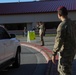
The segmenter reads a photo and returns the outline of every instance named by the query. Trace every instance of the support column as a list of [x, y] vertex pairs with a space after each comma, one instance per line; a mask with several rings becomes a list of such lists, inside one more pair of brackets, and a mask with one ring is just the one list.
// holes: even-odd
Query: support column
[[35, 22], [33, 22], [32, 25], [32, 29], [37, 27], [37, 23]]
[[32, 23], [27, 23], [27, 31], [33, 30], [32, 29]]

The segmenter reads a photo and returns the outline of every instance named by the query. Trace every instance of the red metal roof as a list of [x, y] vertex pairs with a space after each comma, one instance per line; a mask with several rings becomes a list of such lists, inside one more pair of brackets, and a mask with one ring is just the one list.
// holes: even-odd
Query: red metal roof
[[57, 9], [59, 6], [63, 6], [68, 7], [66, 8], [70, 11], [76, 11], [76, 0], [58, 0], [56, 1], [39, 1], [31, 2], [27, 2], [13, 3], [0, 3], [0, 15], [14, 14], [20, 14], [33, 13], [40, 13], [53, 12], [57, 11]]

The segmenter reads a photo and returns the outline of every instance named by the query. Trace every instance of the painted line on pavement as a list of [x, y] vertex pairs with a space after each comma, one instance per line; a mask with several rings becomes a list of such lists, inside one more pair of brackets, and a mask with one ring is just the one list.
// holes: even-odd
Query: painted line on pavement
[[34, 49], [41, 53], [45, 58], [47, 61], [47, 63], [50, 59], [51, 61], [51, 59], [47, 52], [41, 47], [36, 45], [36, 46], [31, 45], [26, 43], [21, 43], [21, 45], [29, 47]]
[[[26, 46], [34, 49], [41, 53], [45, 58], [48, 64], [46, 74], [44, 75], [50, 75], [51, 67], [52, 67], [51, 56], [50, 55], [52, 55], [52, 51], [47, 48], [43, 46], [42, 46], [32, 43], [25, 42], [21, 42], [22, 47], [23, 46]], [[57, 61], [58, 57], [58, 55], [56, 58]], [[51, 54], [49, 54], [49, 53], [50, 53]]]

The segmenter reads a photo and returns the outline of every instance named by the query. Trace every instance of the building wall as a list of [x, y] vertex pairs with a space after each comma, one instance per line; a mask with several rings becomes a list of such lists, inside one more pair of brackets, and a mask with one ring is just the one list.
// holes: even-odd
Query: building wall
[[[41, 21], [46, 22], [59, 21], [59, 19], [57, 17], [57, 13], [45, 13], [41, 14], [31, 14], [17, 15], [0, 15], [0, 24], [14, 23], [26, 23], [31, 22], [29, 23], [37, 22]], [[76, 14], [76, 12], [69, 12], [69, 15], [68, 15], [72, 20], [76, 20], [76, 16], [75, 18]]]
[[48, 14], [31, 14], [17, 15], [6, 15], [0, 16], [0, 24], [6, 23], [4, 24], [9, 23], [19, 23], [32, 22], [45, 21], [45, 22], [53, 20], [53, 21], [56, 20], [57, 20], [56, 14], [52, 14], [46, 13]]
[[[6, 24], [19, 23], [26, 23], [27, 25], [27, 30], [32, 30], [33, 27], [36, 26], [37, 22], [41, 21], [44, 22], [55, 22], [59, 21], [58, 16], [57, 18], [57, 13], [42, 13], [40, 14], [30, 14], [16, 15], [0, 15], [0, 24]], [[68, 14], [69, 18], [70, 18], [75, 21], [76, 21], [76, 17], [74, 16], [76, 16], [76, 12], [69, 12], [69, 16]]]

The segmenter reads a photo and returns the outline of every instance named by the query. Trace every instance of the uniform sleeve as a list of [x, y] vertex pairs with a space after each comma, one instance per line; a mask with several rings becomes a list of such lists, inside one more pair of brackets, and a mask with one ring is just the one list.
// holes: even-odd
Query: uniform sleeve
[[62, 45], [62, 25], [60, 24], [57, 29], [57, 34], [55, 38], [55, 42], [53, 50], [53, 55], [56, 55], [57, 53], [60, 49]]

